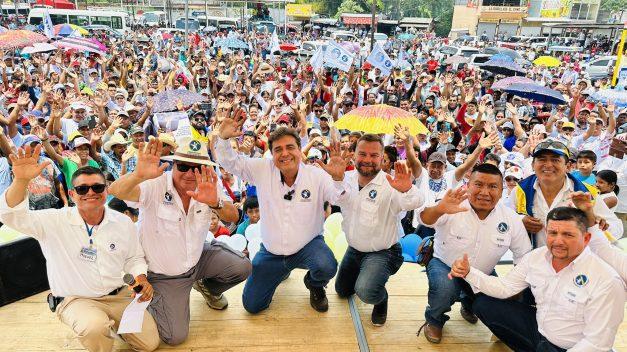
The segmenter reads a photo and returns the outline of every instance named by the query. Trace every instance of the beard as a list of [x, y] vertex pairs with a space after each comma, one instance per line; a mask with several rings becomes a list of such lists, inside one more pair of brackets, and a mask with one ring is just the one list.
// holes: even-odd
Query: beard
[[359, 174], [366, 177], [370, 177], [374, 176], [380, 171], [380, 167], [373, 163], [356, 163], [356, 168]]

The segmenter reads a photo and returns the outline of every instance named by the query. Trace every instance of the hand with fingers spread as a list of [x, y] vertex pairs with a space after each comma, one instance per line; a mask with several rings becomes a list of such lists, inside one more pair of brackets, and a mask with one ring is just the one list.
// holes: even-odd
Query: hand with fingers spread
[[492, 133], [488, 135], [482, 136], [477, 146], [484, 149], [488, 149], [497, 144], [500, 143], [500, 140], [497, 133], [495, 132]]
[[244, 123], [246, 119], [244, 114], [240, 113], [239, 110], [230, 116], [225, 116], [221, 122], [219, 128], [219, 134], [220, 138], [224, 139], [228, 139], [241, 136], [243, 133], [242, 128]]
[[316, 163], [333, 178], [334, 181], [342, 181], [344, 178], [344, 174], [348, 163], [345, 153], [343, 156], [340, 152], [340, 145], [337, 141], [329, 147], [330, 152], [330, 156], [327, 164], [323, 163], [322, 161], [317, 159]]
[[448, 277], [451, 281], [454, 277], [461, 278], [465, 278], [468, 274], [470, 270], [470, 264], [468, 258], [468, 256], [465, 252], [462, 259], [458, 259], [454, 261], [453, 265], [451, 266], [451, 270], [449, 274], [448, 273]]
[[467, 192], [461, 187], [454, 190], [450, 189], [447, 191], [442, 199], [436, 206], [441, 213], [446, 214], [454, 214], [466, 211], [468, 211], [468, 208], [459, 205], [468, 198]]
[[12, 169], [15, 180], [27, 181], [28, 182], [38, 176], [42, 171], [46, 167], [52, 162], [49, 160], [39, 163], [39, 159], [42, 147], [39, 143], [34, 149], [27, 145], [23, 148], [19, 148], [16, 154], [10, 154], [9, 157], [12, 163]]
[[218, 178], [213, 168], [202, 164], [200, 173], [197, 168], [193, 170], [196, 178], [197, 188], [193, 191], [187, 191], [187, 195], [188, 195], [198, 202], [206, 204], [211, 207], [215, 207], [219, 204], [217, 181], [218, 183]]
[[160, 164], [162, 148], [162, 144], [157, 138], [153, 138], [147, 143], [140, 143], [137, 153], [137, 162], [136, 167], [133, 173], [140, 179], [143, 181], [156, 178], [162, 175], [168, 167], [167, 163]]
[[386, 177], [390, 185], [396, 190], [402, 193], [406, 193], [411, 189], [412, 185], [411, 171], [409, 169], [405, 161], [396, 161], [394, 167], [395, 172], [394, 177], [386, 173]]

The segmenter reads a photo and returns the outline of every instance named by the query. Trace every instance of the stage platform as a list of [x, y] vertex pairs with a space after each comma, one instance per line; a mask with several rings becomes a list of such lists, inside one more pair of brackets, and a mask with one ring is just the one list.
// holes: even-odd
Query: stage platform
[[[304, 270], [296, 270], [278, 289], [270, 308], [259, 315], [250, 315], [243, 309], [241, 301], [242, 284], [228, 291], [229, 307], [224, 311], [214, 311], [206, 306], [200, 294], [192, 290], [191, 299], [191, 320], [190, 335], [185, 343], [172, 347], [162, 343], [159, 350], [176, 352], [191, 351], [197, 352], [230, 351], [262, 352], [271, 351], [299, 351], [328, 352], [360, 351], [360, 339], [362, 344], [361, 351], [399, 352], [404, 351], [453, 351], [457, 352], [486, 351], [510, 351], [503, 343], [491, 341], [492, 334], [480, 323], [472, 325], [463, 320], [459, 313], [459, 304], [455, 305], [450, 313], [451, 319], [445, 327], [443, 341], [438, 345], [430, 344], [422, 334], [417, 338], [416, 333], [424, 320], [424, 309], [427, 302], [427, 279], [422, 267], [406, 262], [399, 272], [393, 276], [387, 286], [390, 293], [388, 319], [385, 327], [374, 327], [370, 322], [371, 307], [356, 299], [352, 315], [348, 300], [338, 298], [334, 291], [332, 281], [327, 289], [330, 307], [328, 313], [317, 313], [309, 306], [308, 293], [303, 284]], [[0, 341], [2, 351], [59, 351], [82, 350], [81, 345], [72, 336], [71, 331], [57, 320], [49, 310], [45, 301], [46, 292], [0, 308]], [[623, 322], [615, 343], [615, 351], [627, 351], [627, 323]], [[115, 341], [116, 351], [130, 351], [130, 347], [121, 341]], [[511, 265], [502, 265], [496, 268], [500, 275], [506, 273]], [[352, 320], [357, 314], [363, 330]]]

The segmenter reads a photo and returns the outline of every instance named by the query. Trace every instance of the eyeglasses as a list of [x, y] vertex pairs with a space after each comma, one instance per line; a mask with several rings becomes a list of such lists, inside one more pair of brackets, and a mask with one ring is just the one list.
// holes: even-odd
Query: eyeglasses
[[179, 172], [185, 173], [189, 171], [191, 168], [192, 172], [195, 172], [196, 170], [199, 172], [201, 172], [201, 165], [192, 165], [179, 163], [175, 163], [176, 167]]
[[90, 191], [88, 190], [92, 189], [94, 193], [99, 194], [103, 192], [105, 190], [106, 186], [105, 184], [96, 184], [92, 185], [83, 185], [75, 186], [74, 189], [77, 194], [81, 195], [85, 195]]
[[314, 109], [313, 111], [316, 113], [322, 113], [323, 111], [323, 109]]

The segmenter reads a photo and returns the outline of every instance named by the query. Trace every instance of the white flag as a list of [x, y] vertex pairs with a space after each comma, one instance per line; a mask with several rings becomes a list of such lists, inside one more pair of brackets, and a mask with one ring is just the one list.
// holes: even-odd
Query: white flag
[[49, 38], [53, 38], [54, 36], [53, 28], [53, 24], [52, 22], [47, 8], [46, 8], [44, 13], [43, 20], [43, 31], [45, 35]]
[[275, 29], [272, 35], [271, 40], [271, 52], [273, 53], [280, 50], [280, 46], [279, 39], [277, 34], [276, 29]]
[[319, 46], [316, 50], [311, 58], [309, 63], [314, 69], [314, 71], [318, 71], [323, 66], [324, 60], [324, 54], [322, 48], [322, 46]]
[[355, 56], [339, 45], [334, 41], [329, 41], [324, 57], [324, 63], [331, 67], [335, 67], [341, 70], [348, 72], [352, 64], [354, 57]]
[[393, 67], [393, 63], [387, 54], [379, 44], [375, 42], [373, 49], [368, 57], [366, 61], [370, 63], [373, 67], [381, 69], [383, 75], [385, 76], [390, 74]]

